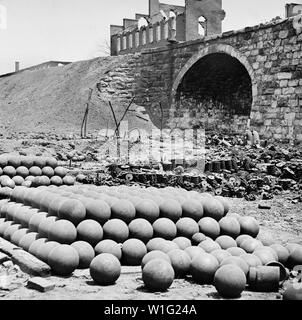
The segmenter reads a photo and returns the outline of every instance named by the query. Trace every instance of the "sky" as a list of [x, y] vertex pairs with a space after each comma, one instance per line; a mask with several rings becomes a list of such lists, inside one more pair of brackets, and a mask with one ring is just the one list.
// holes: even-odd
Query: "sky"
[[[0, 0], [0, 74], [14, 71], [15, 60], [20, 62], [20, 68], [24, 68], [50, 60], [75, 61], [91, 59], [105, 54], [109, 40], [109, 24], [122, 24], [122, 18], [134, 18], [135, 13], [148, 13], [148, 0]], [[268, 21], [277, 16], [284, 18], [285, 14], [285, 4], [291, 2], [302, 3], [302, 0], [291, 1], [287, 0], [223, 0], [223, 8], [226, 12], [226, 17], [223, 23], [223, 31], [234, 30]], [[184, 0], [162, 0], [161, 2], [171, 4], [184, 5]]]

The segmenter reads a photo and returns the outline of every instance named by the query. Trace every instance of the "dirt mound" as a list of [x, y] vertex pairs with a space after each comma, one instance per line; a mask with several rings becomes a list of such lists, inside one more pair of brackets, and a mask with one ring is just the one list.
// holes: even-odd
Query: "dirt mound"
[[[117, 112], [117, 116], [119, 120], [132, 97], [135, 73], [135, 55], [116, 57], [104, 57], [73, 63], [66, 66], [33, 71], [26, 71], [4, 78], [0, 78], [0, 134], [6, 135], [12, 132], [45, 132], [68, 133], [79, 133], [89, 94], [89, 88], [94, 88], [91, 101], [90, 111], [88, 117], [88, 132], [95, 131], [108, 127], [113, 128], [114, 124], [108, 101], [111, 100], [114, 108]], [[146, 121], [138, 118], [131, 111], [128, 117], [130, 126], [146, 127]], [[96, 83], [101, 83], [101, 96], [96, 89]], [[135, 105], [130, 109], [135, 109]]]

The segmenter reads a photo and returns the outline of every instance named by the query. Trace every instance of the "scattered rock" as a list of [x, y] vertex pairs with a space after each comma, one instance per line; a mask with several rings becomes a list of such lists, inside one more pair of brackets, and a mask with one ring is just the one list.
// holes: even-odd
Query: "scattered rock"
[[55, 288], [55, 284], [47, 280], [40, 277], [35, 277], [30, 279], [29, 279], [27, 283], [27, 287], [31, 289], [34, 289], [41, 292], [46, 292], [54, 289]]

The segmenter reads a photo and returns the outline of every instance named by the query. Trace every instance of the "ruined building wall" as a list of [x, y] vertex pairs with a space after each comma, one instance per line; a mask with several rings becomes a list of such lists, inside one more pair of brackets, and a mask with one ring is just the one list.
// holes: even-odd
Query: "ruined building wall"
[[[167, 125], [175, 126], [175, 121], [191, 126], [197, 118], [210, 117], [195, 102], [191, 103], [195, 98], [196, 88], [185, 90], [188, 102], [186, 106], [179, 102], [177, 94], [187, 73], [191, 72], [192, 79], [200, 77], [204, 79], [201, 83], [205, 86], [212, 82], [212, 90], [216, 86], [221, 88], [221, 84], [211, 69], [215, 67], [215, 58], [198, 69], [198, 63], [211, 54], [224, 53], [237, 60], [246, 70], [251, 80], [249, 85], [247, 79], [245, 87], [235, 93], [244, 98], [245, 105], [252, 95], [250, 110], [246, 106], [247, 114], [233, 114], [233, 119], [238, 118], [243, 126], [249, 116], [251, 120], [251, 126], [260, 132], [264, 138], [285, 139], [302, 141], [302, 29], [297, 28], [301, 15], [296, 17], [281, 21], [249, 28], [180, 44], [170, 45], [163, 48], [147, 50], [142, 53], [139, 65], [141, 71], [136, 92], [138, 102], [146, 107], [152, 119], [158, 126], [159, 122], [157, 106], [160, 100], [165, 107], [165, 119]], [[222, 82], [226, 79], [230, 69], [222, 73]], [[215, 114], [219, 119], [224, 119], [224, 114]], [[226, 86], [222, 86], [226, 97], [228, 97]], [[188, 79], [186, 83], [190, 85], [195, 82]], [[237, 72], [234, 68], [234, 80]], [[236, 127], [236, 120], [231, 123]], [[207, 70], [203, 70], [205, 66], [209, 66]], [[200, 93], [198, 100], [203, 96]], [[228, 114], [234, 113], [232, 109]], [[246, 89], [251, 85], [251, 90]]]

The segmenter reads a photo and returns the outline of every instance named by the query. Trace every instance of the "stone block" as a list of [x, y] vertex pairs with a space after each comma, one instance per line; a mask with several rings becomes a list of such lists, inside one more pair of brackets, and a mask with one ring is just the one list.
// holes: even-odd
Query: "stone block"
[[254, 62], [252, 66], [253, 68], [254, 69], [256, 70], [259, 69], [260, 65], [259, 62], [255, 62], [255, 64]]
[[294, 87], [286, 87], [288, 88], [283, 88], [282, 90], [282, 94], [285, 95], [290, 95], [295, 93], [295, 91]]
[[290, 87], [295, 87], [299, 85], [299, 80], [297, 79], [293, 80], [290, 80], [288, 84]]
[[280, 80], [287, 80], [292, 79], [292, 73], [286, 72], [282, 72], [277, 74], [277, 79]]
[[41, 292], [46, 292], [51, 290], [55, 288], [55, 284], [47, 280], [40, 277], [35, 277], [28, 280], [27, 287], [33, 289], [37, 290]]
[[283, 88], [287, 87], [288, 85], [288, 80], [281, 80], [280, 83], [280, 87]]

